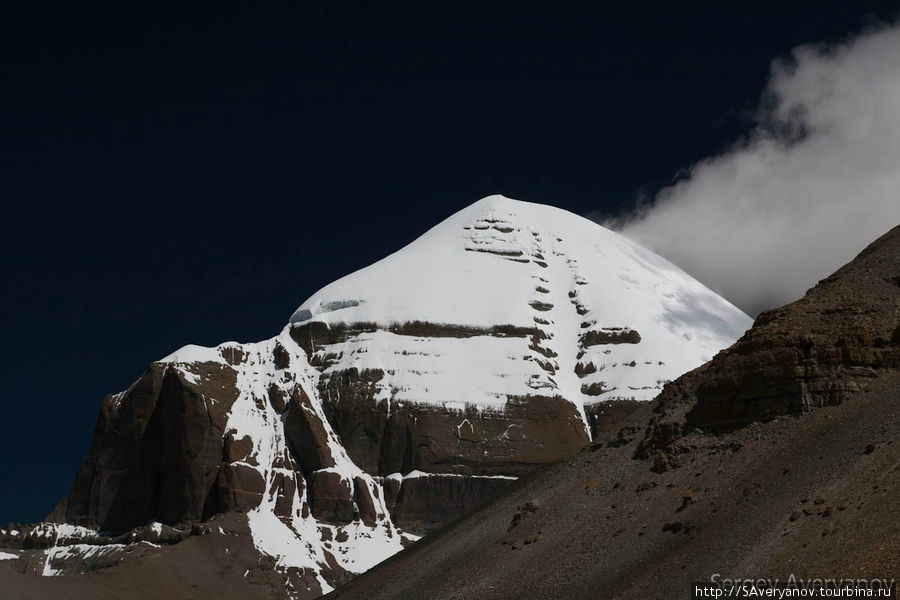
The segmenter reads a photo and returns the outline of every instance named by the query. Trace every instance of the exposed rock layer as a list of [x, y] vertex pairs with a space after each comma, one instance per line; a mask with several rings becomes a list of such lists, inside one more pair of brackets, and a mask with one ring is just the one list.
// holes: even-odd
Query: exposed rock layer
[[709, 363], [669, 384], [658, 399], [660, 408], [638, 452], [639, 457], [654, 456], [660, 469], [677, 460], [677, 437], [696, 429], [721, 432], [782, 415], [801, 414], [823, 406], [838, 405], [867, 388], [869, 382], [884, 372], [900, 368], [900, 246], [900, 228], [894, 228], [863, 251], [855, 260], [820, 282], [797, 302], [761, 313], [753, 326], [740, 340]]

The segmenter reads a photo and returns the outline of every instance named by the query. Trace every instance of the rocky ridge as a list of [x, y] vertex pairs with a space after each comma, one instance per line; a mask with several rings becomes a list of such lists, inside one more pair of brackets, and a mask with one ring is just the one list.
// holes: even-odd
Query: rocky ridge
[[868, 383], [883, 373], [900, 367], [900, 309], [897, 299], [900, 282], [897, 259], [900, 249], [900, 235], [896, 228], [871, 244], [854, 261], [820, 282], [798, 301], [760, 314], [751, 329], [713, 361], [671, 383], [659, 397], [657, 411], [638, 450], [638, 457], [652, 457], [660, 471], [678, 463], [679, 439], [692, 431], [726, 432], [754, 422], [766, 421], [779, 416], [804, 414], [821, 407], [839, 405], [867, 388]]

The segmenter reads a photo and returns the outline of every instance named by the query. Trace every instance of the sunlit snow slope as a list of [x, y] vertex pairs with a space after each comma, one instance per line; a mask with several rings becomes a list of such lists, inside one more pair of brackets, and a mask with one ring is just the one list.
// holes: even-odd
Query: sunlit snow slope
[[[377, 384], [379, 401], [431, 403], [453, 406], [503, 407], [508, 396], [553, 391], [578, 405], [616, 398], [649, 400], [660, 391], [662, 384], [709, 360], [718, 351], [734, 342], [752, 323], [749, 317], [663, 258], [586, 219], [557, 208], [492, 195], [456, 213], [401, 250], [376, 263], [326, 286], [302, 304], [290, 319], [294, 323], [317, 321], [333, 326], [376, 325], [318, 351], [329, 358], [324, 376], [350, 368], [383, 370], [386, 374]], [[432, 323], [417, 335], [391, 330], [404, 323]], [[533, 330], [539, 339], [492, 333], [500, 325], [516, 331]], [[453, 337], [454, 327], [463, 333]]]

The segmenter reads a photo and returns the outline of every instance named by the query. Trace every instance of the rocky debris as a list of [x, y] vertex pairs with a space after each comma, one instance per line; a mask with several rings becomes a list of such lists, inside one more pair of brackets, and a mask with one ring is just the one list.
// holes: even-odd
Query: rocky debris
[[652, 489], [658, 485], [656, 481], [646, 481], [641, 483], [635, 488], [635, 492], [638, 494]]
[[[629, 444], [638, 437], [641, 432], [639, 427], [635, 426], [628, 426], [622, 428], [617, 431], [615, 437], [606, 441], [605, 445], [609, 447], [621, 447]], [[598, 446], [603, 445], [598, 443]]]
[[542, 530], [538, 530], [536, 533], [524, 536], [522, 539], [520, 544], [516, 543], [512, 543], [511, 547], [514, 551], [520, 547], [525, 546], [536, 543], [541, 537]]
[[866, 445], [863, 451], [864, 454], [870, 454], [874, 452], [881, 444], [879, 442], [869, 441]]
[[519, 506], [511, 519], [508, 529], [509, 531], [516, 527], [526, 518], [537, 511], [537, 506], [530, 501]]
[[[519, 531], [512, 537], [503, 540], [503, 545], [509, 545], [510, 550], [514, 551], [536, 543], [540, 540], [543, 533], [542, 528], [524, 527], [525, 531]], [[537, 512], [538, 506], [533, 502], [527, 502], [518, 506], [515, 513], [513, 515], [507, 528], [507, 532], [511, 532], [521, 525], [527, 519]]]
[[689, 534], [693, 527], [690, 523], [676, 522], [671, 522], [669, 523], [665, 523], [662, 527], [662, 532], [670, 532], [674, 534], [681, 533]]
[[558, 353], [551, 348], [542, 346], [540, 338], [534, 336], [531, 343], [529, 344], [528, 349], [538, 353], [546, 358], [554, 358], [558, 356]]

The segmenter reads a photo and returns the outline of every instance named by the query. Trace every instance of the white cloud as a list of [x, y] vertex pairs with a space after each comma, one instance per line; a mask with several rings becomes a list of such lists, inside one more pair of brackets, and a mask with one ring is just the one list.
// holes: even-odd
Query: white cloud
[[853, 258], [866, 245], [900, 222], [900, 25], [865, 33], [836, 46], [805, 46], [796, 48], [789, 59], [774, 61], [760, 108], [757, 126], [748, 138], [724, 153], [693, 165], [685, 178], [660, 192], [652, 204], [640, 208], [626, 220], [610, 224], [639, 242], [665, 256], [751, 314], [797, 299], [813, 284]]

